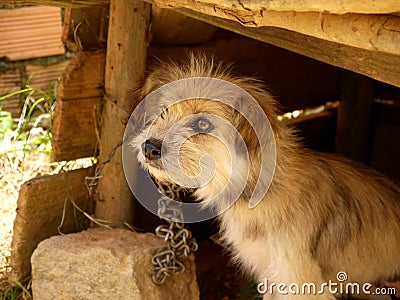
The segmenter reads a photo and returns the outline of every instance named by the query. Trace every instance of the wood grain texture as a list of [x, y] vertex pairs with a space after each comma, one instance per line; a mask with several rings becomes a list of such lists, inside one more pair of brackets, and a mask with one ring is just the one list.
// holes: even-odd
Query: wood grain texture
[[[246, 10], [253, 10], [296, 11], [301, 12], [305, 11], [328, 12], [334, 14], [356, 13], [365, 14], [386, 14], [399, 12], [399, 4], [398, 0], [344, 0], [340, 1], [334, 0], [304, 0], [298, 1], [276, 0], [204, 0], [198, 1], [206, 5], [216, 5], [235, 8], [240, 7]], [[2, 3], [17, 5], [32, 4], [65, 7], [81, 7], [101, 5], [105, 5], [109, 4], [110, 0], [2, 0]], [[194, 2], [189, 0], [183, 1], [179, 0], [169, 1], [172, 2]]]
[[111, 222], [117, 226], [123, 226], [124, 222], [133, 223], [133, 201], [131, 192], [125, 178], [122, 163], [122, 149], [121, 144], [126, 124], [135, 105], [130, 96], [132, 92], [144, 78], [145, 74], [148, 38], [148, 30], [150, 19], [150, 5], [139, 0], [112, 0], [110, 6], [109, 35], [107, 49], [105, 80], [105, 95], [101, 117], [102, 121], [100, 131], [100, 148], [99, 163], [104, 164], [98, 184], [98, 198], [96, 204], [96, 217]]
[[95, 152], [97, 141], [95, 131], [95, 107], [101, 100], [103, 96], [104, 71], [105, 63], [105, 51], [98, 52], [79, 52], [71, 61], [62, 74], [57, 93], [57, 103], [54, 114], [53, 125], [53, 159], [57, 161], [78, 159], [76, 158], [95, 156]]
[[[323, 12], [307, 11], [282, 11], [266, 10], [259, 0], [259, 5], [254, 5], [247, 7], [240, 1], [231, 1], [175, 0], [146, 0], [153, 4], [162, 7], [185, 9], [204, 14], [210, 17], [217, 17], [234, 21], [245, 27], [252, 27], [256, 28], [267, 27], [275, 27], [289, 30], [321, 39], [363, 49], [400, 55], [400, 17], [395, 15], [361, 14], [348, 13], [344, 15], [340, 15]], [[393, 6], [394, 11], [400, 11], [400, 3], [397, 7]]]
[[332, 0], [300, 0], [295, 1], [277, 0], [222, 0], [202, 0], [201, 2], [212, 5], [218, 5], [230, 8], [241, 8], [245, 10], [259, 11], [262, 10], [287, 11], [297, 11], [299, 12], [306, 11], [327, 12], [335, 14], [356, 13], [368, 14], [393, 13], [398, 12], [400, 4], [397, 0], [388, 0], [384, 1], [376, 0], [344, 0], [340, 1]]
[[[79, 212], [74, 209], [70, 198], [81, 208], [90, 214], [92, 213], [93, 207], [89, 200], [88, 193], [85, 183], [85, 177], [89, 175], [90, 169], [80, 169], [56, 175], [38, 177], [30, 180], [23, 184], [20, 191], [17, 206], [17, 215], [14, 223], [11, 260], [12, 270], [11, 278], [15, 280], [21, 280], [26, 278], [30, 273], [30, 258], [37, 245], [42, 241], [52, 236], [60, 234], [57, 228], [61, 225], [60, 229], [62, 233], [67, 233], [76, 232], [88, 227], [90, 222]], [[63, 214], [65, 212], [64, 221], [62, 224]]]
[[336, 66], [359, 73], [383, 82], [400, 87], [400, 55], [379, 52], [352, 47], [337, 43], [324, 40], [283, 29], [273, 27], [247, 28], [234, 21], [220, 18], [212, 17], [186, 9], [178, 9], [179, 12], [211, 24], [240, 34], [261, 41], [310, 57], [328, 64]]

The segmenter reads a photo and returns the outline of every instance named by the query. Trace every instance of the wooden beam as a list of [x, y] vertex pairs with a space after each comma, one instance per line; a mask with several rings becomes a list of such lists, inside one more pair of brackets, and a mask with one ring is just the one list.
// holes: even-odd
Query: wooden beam
[[[211, 17], [218, 17], [223, 19], [232, 20], [246, 27], [252, 27], [256, 28], [265, 27], [275, 27], [289, 30], [329, 41], [363, 49], [395, 54], [400, 54], [400, 16], [393, 15], [361, 14], [357, 14], [351, 13], [343, 15], [332, 14], [324, 12], [318, 12], [308, 11], [304, 12], [292, 11], [277, 11], [267, 10], [260, 4], [251, 8], [245, 7], [241, 1], [226, 1], [188, 0], [184, 1], [178, 0], [145, 0], [160, 7], [165, 7], [190, 10]], [[239, 2], [235, 6], [233, 2]], [[400, 12], [400, 4], [397, 7]]]
[[76, 8], [92, 6], [98, 6], [109, 5], [110, 1], [108, 0], [1, 0], [2, 5], [3, 4], [7, 4], [20, 6], [21, 5], [39, 5], [50, 6], [70, 8]]
[[72, 201], [80, 208], [91, 215], [93, 209], [93, 205], [89, 200], [88, 190], [85, 185], [85, 177], [90, 175], [90, 169], [79, 169], [56, 175], [36, 177], [24, 183], [21, 187], [17, 204], [17, 214], [14, 222], [11, 260], [12, 270], [10, 279], [17, 280], [22, 280], [27, 278], [30, 274], [30, 258], [34, 250], [41, 241], [55, 235], [62, 233], [68, 233], [77, 232], [89, 227], [89, 220], [74, 207]]
[[374, 95], [374, 81], [361, 75], [346, 71], [344, 71], [342, 77], [341, 99], [338, 114], [338, 119], [336, 137], [336, 152], [355, 160], [359, 161], [365, 164], [369, 163], [371, 151], [371, 132], [372, 110]]
[[133, 201], [131, 192], [125, 178], [122, 163], [122, 143], [125, 127], [136, 103], [132, 100], [131, 93], [144, 78], [145, 74], [149, 24], [151, 7], [147, 3], [137, 0], [111, 0], [106, 64], [105, 81], [105, 97], [103, 103], [102, 120], [100, 132], [100, 149], [99, 164], [102, 168], [98, 185], [98, 198], [96, 204], [96, 216], [100, 219], [122, 226], [124, 222], [133, 223]]
[[[196, 0], [206, 5], [213, 5], [231, 9], [238, 8], [243, 10], [258, 11], [290, 11], [303, 12], [307, 11], [324, 12], [328, 12], [334, 14], [357, 13], [366, 14], [382, 14], [399, 12], [400, 8], [399, 0], [387, 0], [383, 1], [377, 0], [344, 0], [340, 1], [332, 0], [306, 0], [298, 1], [276, 0], [223, 0]], [[191, 0], [181, 1], [183, 0], [176, 0], [174, 1], [164, 1], [164, 3], [174, 2], [181, 4], [195, 2]]]
[[397, 55], [370, 50], [361, 49], [327, 41], [280, 28], [268, 27], [255, 28], [245, 27], [234, 21], [210, 16], [186, 9], [177, 9], [181, 13], [203, 21], [254, 39], [262, 41], [315, 59], [323, 62], [329, 64], [353, 71], [392, 85], [400, 87], [400, 55]]
[[62, 74], [59, 86], [57, 92], [57, 103], [54, 114], [53, 123], [53, 160], [59, 161], [64, 160], [71, 160], [83, 157], [88, 157], [97, 155], [95, 151], [97, 143], [95, 131], [95, 111], [96, 104], [100, 103], [103, 96], [104, 70], [105, 68], [105, 51], [98, 51], [96, 52], [79, 52], [71, 61]]
[[[200, 2], [204, 5], [213, 6], [218, 6], [228, 8], [241, 8], [245, 10], [256, 11], [290, 11], [303, 12], [307, 11], [324, 12], [335, 14], [357, 13], [362, 14], [394, 14], [400, 11], [398, 0], [344, 0], [340, 1], [332, 0], [306, 0], [298, 1], [276, 0], [223, 0], [204, 0], [196, 2]], [[27, 5], [27, 4], [56, 6], [63, 7], [80, 7], [101, 5], [105, 5], [109, 4], [110, 0], [2, 0], [1, 3], [16, 5]], [[194, 2], [191, 0], [176, 0], [168, 2], [189, 5]], [[162, 0], [156, 0], [161, 3]]]
[[[301, 1], [301, 4], [286, 4], [300, 1], [254, 1], [230, 0], [226, 1], [208, 0], [144, 0], [161, 7], [183, 9], [187, 9], [213, 17], [217, 17], [237, 22], [246, 27], [276, 27], [294, 31], [299, 33], [358, 48], [396, 54], [400, 54], [400, 18], [397, 14], [400, 10], [400, 4], [395, 0], [389, 0], [384, 2], [360, 0], [351, 2], [351, 0], [341, 1], [339, 5], [336, 1], [320, 1], [315, 0]], [[1, 0], [7, 3], [26, 3], [64, 6], [69, 7], [95, 5], [107, 5], [106, 0], [64, 0], [60, 1], [54, 0], [31, 0], [32, 2], [21, 0]]]

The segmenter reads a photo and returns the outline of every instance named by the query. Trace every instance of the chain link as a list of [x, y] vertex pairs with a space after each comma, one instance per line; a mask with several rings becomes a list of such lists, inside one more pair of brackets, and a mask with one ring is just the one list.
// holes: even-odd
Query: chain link
[[181, 260], [197, 250], [198, 248], [195, 238], [192, 237], [192, 233], [188, 229], [184, 227], [183, 220], [183, 215], [180, 203], [163, 196], [158, 202], [158, 214], [161, 218], [166, 220], [168, 224], [158, 226], [155, 231], [156, 235], [168, 243], [167, 247], [161, 249], [153, 255], [152, 260], [151, 260], [154, 266], [154, 272], [152, 278], [155, 283], [160, 285], [165, 281], [167, 277], [184, 272], [185, 267]]

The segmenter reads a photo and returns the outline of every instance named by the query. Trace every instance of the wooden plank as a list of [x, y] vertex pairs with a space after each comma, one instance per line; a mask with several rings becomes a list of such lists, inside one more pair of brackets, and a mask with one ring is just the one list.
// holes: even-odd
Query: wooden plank
[[37, 245], [43, 240], [55, 235], [60, 234], [58, 228], [63, 233], [77, 232], [88, 227], [89, 223], [87, 218], [73, 207], [71, 200], [75, 202], [78, 206], [90, 214], [93, 212], [93, 205], [89, 200], [88, 191], [85, 185], [85, 177], [89, 175], [90, 169], [80, 169], [56, 175], [38, 177], [30, 180], [23, 184], [20, 191], [17, 206], [17, 214], [14, 223], [11, 257], [12, 273], [9, 279], [20, 280], [24, 279], [30, 275], [30, 258]]
[[56, 161], [64, 161], [72, 160], [84, 157], [92, 157], [97, 155], [96, 150], [97, 141], [96, 136], [94, 119], [95, 115], [95, 106], [101, 101], [101, 97], [91, 98], [64, 101], [57, 102], [53, 124], [53, 145], [52, 158]]
[[18, 60], [64, 54], [65, 50], [60, 38], [62, 30], [61, 25], [61, 9], [52, 7], [25, 7], [14, 9], [0, 9], [0, 57], [6, 57], [11, 60]]
[[[296, 11], [301, 12], [306, 11], [329, 12], [335, 14], [355, 13], [366, 14], [378, 14], [395, 13], [399, 12], [399, 4], [398, 0], [343, 0], [339, 1], [333, 0], [306, 0], [298, 1], [276, 0], [216, 0], [205, 0], [200, 1], [206, 5], [222, 5], [229, 8], [241, 7], [246, 10], [255, 10]], [[64, 7], [80, 7], [101, 5], [105, 5], [109, 4], [109, 0], [2, 0], [2, 3], [17, 5], [24, 5], [29, 4], [44, 5]], [[194, 2], [188, 0], [184, 1], [180, 0], [173, 0], [176, 2]]]
[[57, 93], [57, 103], [54, 114], [53, 125], [53, 159], [58, 161], [65, 160], [71, 160], [83, 157], [87, 157], [96, 155], [95, 151], [97, 142], [95, 130], [95, 110], [96, 106], [101, 100], [103, 96], [104, 73], [105, 63], [105, 51], [98, 51], [96, 52], [79, 52], [71, 61], [62, 74]]
[[[186, 9], [206, 15], [210, 17], [217, 17], [234, 21], [246, 27], [275, 27], [289, 30], [314, 37], [341, 44], [368, 50], [395, 54], [400, 55], [400, 17], [395, 15], [357, 14], [351, 14], [339, 15], [322, 12], [273, 11], [263, 9], [263, 6], [257, 6], [254, 10], [241, 5], [229, 5], [229, 2], [219, 1], [216, 3], [208, 3], [208, 1], [198, 0], [188, 0], [184, 1], [178, 0], [146, 0], [155, 5], [168, 8]], [[400, 4], [396, 7], [400, 10]]]
[[109, 5], [110, 1], [108, 0], [1, 0], [1, 3], [20, 6], [18, 5], [39, 5], [59, 7], [64, 7], [77, 8], [91, 6], [98, 6]]
[[107, 50], [105, 81], [105, 99], [101, 118], [99, 163], [102, 167], [98, 184], [98, 198], [96, 204], [96, 216], [100, 219], [119, 224], [123, 226], [124, 221], [132, 224], [133, 218], [133, 203], [132, 194], [126, 181], [122, 164], [122, 149], [121, 145], [126, 125], [136, 103], [132, 100], [131, 93], [144, 78], [145, 74], [148, 38], [151, 8], [149, 4], [138, 0], [111, 0], [110, 7], [109, 36]]
[[75, 8], [67, 8], [65, 12], [62, 41], [67, 45], [67, 47], [74, 51], [92, 51], [100, 49], [105, 49], [107, 44], [108, 17], [109, 11], [108, 6], [94, 6], [92, 7], [86, 7], [77, 9]]
[[323, 62], [359, 73], [375, 79], [381, 81], [400, 87], [400, 55], [395, 55], [351, 47], [305, 35], [279, 28], [269, 27], [253, 28], [243, 27], [237, 22], [220, 18], [212, 17], [186, 9], [178, 9], [178, 11], [184, 14], [211, 24], [240, 34], [246, 36], [307, 56]]
[[338, 114], [338, 118], [336, 138], [336, 152], [355, 160], [356, 160], [368, 165], [371, 151], [371, 135], [372, 109], [374, 94], [374, 81], [369, 78], [350, 72], [344, 71], [342, 79], [342, 93]]
[[340, 1], [332, 0], [304, 0], [298, 1], [276, 0], [271, 0], [267, 1], [263, 0], [203, 0], [202, 2], [214, 5], [224, 5], [224, 7], [242, 7], [243, 9], [256, 11], [261, 10], [290, 11], [298, 11], [296, 12], [308, 11], [327, 12], [335, 14], [355, 13], [370, 14], [395, 13], [400, 10], [400, 5], [398, 0], [387, 0], [383, 1], [377, 0], [344, 0]]
[[58, 90], [58, 94], [61, 100], [64, 101], [97, 97], [102, 97], [103, 95], [104, 72], [105, 68], [105, 51], [100, 50], [95, 52], [80, 52], [72, 59], [70, 63], [65, 69], [62, 75]]

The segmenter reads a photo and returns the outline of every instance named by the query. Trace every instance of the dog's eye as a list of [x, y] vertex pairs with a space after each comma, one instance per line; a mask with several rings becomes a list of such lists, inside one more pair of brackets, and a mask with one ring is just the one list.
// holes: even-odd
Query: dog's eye
[[211, 131], [212, 127], [212, 125], [210, 121], [204, 118], [200, 118], [195, 121], [194, 126], [193, 126], [195, 131], [201, 133], [207, 133]]

